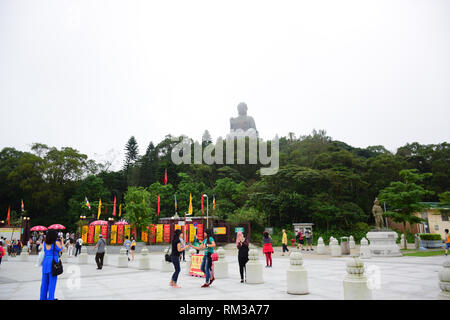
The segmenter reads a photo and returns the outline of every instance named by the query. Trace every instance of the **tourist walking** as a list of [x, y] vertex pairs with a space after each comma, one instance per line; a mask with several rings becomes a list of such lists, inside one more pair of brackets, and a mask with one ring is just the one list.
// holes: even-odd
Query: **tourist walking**
[[131, 242], [128, 237], [128, 236], [129, 235], [125, 236], [124, 246], [126, 250], [126, 252], [128, 259], [129, 262], [130, 260], [130, 258], [128, 256], [129, 252], [131, 246]]
[[5, 251], [3, 247], [3, 241], [0, 241], [0, 264], [1, 266], [2, 258], [5, 254]]
[[449, 229], [445, 229], [445, 256], [449, 255], [448, 254], [448, 250], [450, 246], [450, 242]]
[[249, 260], [248, 256], [249, 248], [248, 240], [244, 238], [242, 231], [237, 233], [236, 243], [238, 251], [238, 258], [239, 268], [241, 280], [240, 282], [242, 283], [247, 280], [246, 279], [246, 264]]
[[[200, 243], [198, 238], [196, 234], [194, 236], [193, 247], [199, 247]], [[199, 250], [197, 248], [196, 250], [196, 254], [199, 254]]]
[[263, 248], [263, 252], [266, 256], [266, 268], [272, 267], [272, 258], [271, 256], [274, 251], [273, 252], [273, 248], [271, 244], [272, 240], [268, 232], [266, 230], [263, 235], [263, 241], [264, 245]]
[[131, 261], [134, 261], [135, 255], [136, 246], [136, 242], [133, 236], [132, 235], [131, 240], [130, 250], [132, 258]]
[[95, 258], [96, 263], [97, 265], [97, 269], [100, 270], [101, 270], [103, 266], [103, 262], [105, 251], [106, 241], [100, 233], [99, 238], [99, 239], [97, 243], [94, 247], [94, 251], [97, 247], [97, 252]]
[[74, 242], [75, 242], [72, 236], [69, 237], [68, 251], [68, 255], [71, 256], [73, 255]]
[[303, 234], [301, 230], [300, 229], [296, 236], [296, 239], [297, 237], [299, 243], [298, 245], [298, 249], [304, 250], [303, 245], [304, 243]]
[[[310, 251], [309, 250], [313, 251], [312, 245], [313, 235], [313, 234], [310, 228], [307, 228], [305, 231], [306, 247], [306, 251]], [[308, 245], [309, 247], [311, 249], [308, 249]]]
[[282, 256], [283, 254], [283, 257], [285, 252], [289, 252], [289, 250], [287, 246], [287, 240], [288, 242], [287, 237], [286, 231], [284, 228], [282, 231], [282, 249], [283, 251]]
[[57, 234], [55, 230], [49, 229], [45, 241], [43, 245], [44, 249], [44, 258], [42, 264], [42, 278], [40, 294], [40, 300], [55, 300], [55, 292], [57, 280], [57, 276], [53, 276], [52, 271], [52, 267], [53, 261], [58, 264], [59, 260], [59, 253], [63, 251], [63, 244], [59, 241], [57, 241]]
[[83, 241], [81, 236], [78, 236], [78, 239], [76, 240], [75, 249], [75, 257], [79, 254], [77, 253], [81, 253], [81, 248], [83, 244]]
[[211, 229], [206, 229], [204, 233], [204, 239], [200, 247], [193, 247], [199, 249], [205, 249], [204, 257], [203, 257], [201, 265], [201, 270], [205, 275], [205, 283], [200, 287], [206, 287], [210, 286], [215, 279], [214, 277], [212, 259], [212, 254], [214, 253], [215, 243], [213, 236], [212, 237], [213, 233]]
[[174, 272], [169, 283], [173, 288], [182, 288], [177, 284], [178, 276], [181, 270], [180, 265], [180, 254], [190, 247], [189, 246], [189, 245], [184, 246], [184, 248], [181, 244], [181, 241], [182, 233], [180, 229], [176, 229], [174, 233], [172, 240], [171, 255], [171, 260], [174, 266], [175, 271]]

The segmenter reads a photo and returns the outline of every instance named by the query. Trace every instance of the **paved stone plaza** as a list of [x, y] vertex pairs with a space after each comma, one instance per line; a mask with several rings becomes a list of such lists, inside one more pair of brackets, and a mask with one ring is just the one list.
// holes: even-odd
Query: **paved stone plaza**
[[[169, 286], [171, 273], [160, 271], [163, 253], [153, 252], [149, 255], [151, 270], [144, 271], [138, 270], [138, 261], [130, 262], [128, 268], [117, 268], [118, 254], [109, 254], [109, 265], [97, 271], [93, 254], [88, 255], [88, 265], [77, 265], [77, 258], [70, 258], [64, 265], [64, 274], [59, 277], [56, 290], [56, 297], [61, 300], [74, 299], [191, 299], [199, 300], [216, 299], [234, 300], [297, 299], [303, 300], [314, 299], [343, 299], [343, 280], [346, 274], [346, 262], [350, 257], [334, 257], [318, 255], [314, 253], [303, 252], [304, 266], [308, 272], [309, 295], [291, 295], [286, 293], [286, 271], [289, 266], [289, 257], [276, 252], [273, 258], [273, 268], [263, 268], [264, 284], [240, 284], [236, 250], [226, 250], [226, 258], [229, 265], [229, 278], [216, 280], [210, 288], [199, 288], [205, 279], [186, 275], [186, 263], [181, 263], [181, 270], [178, 282], [182, 288], [178, 289]], [[417, 299], [437, 299], [440, 292], [438, 281], [438, 273], [442, 268], [442, 264], [447, 257], [441, 256], [429, 257], [404, 257], [374, 258], [363, 260], [368, 274], [374, 286], [373, 299], [400, 299], [404, 300]], [[23, 262], [18, 258], [9, 258], [0, 265], [0, 299], [39, 299], [41, 276], [41, 267], [35, 267], [36, 256], [30, 256], [28, 262]], [[260, 262], [265, 266], [265, 260], [261, 253]], [[355, 254], [359, 249], [351, 251]], [[77, 274], [81, 276], [77, 282]], [[139, 260], [139, 253], [135, 256]]]

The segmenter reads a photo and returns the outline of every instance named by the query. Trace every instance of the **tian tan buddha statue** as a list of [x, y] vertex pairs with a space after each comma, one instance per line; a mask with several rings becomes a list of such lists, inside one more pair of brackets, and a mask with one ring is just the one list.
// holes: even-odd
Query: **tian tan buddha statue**
[[242, 101], [237, 107], [239, 116], [235, 118], [230, 118], [230, 134], [227, 136], [232, 138], [235, 137], [245, 136], [254, 137], [258, 138], [258, 134], [253, 117], [247, 115], [247, 105]]

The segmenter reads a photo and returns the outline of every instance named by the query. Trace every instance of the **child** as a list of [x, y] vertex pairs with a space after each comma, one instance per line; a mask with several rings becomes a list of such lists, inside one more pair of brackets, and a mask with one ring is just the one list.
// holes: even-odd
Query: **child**
[[450, 242], [449, 229], [445, 229], [445, 256], [449, 255], [448, 254], [448, 250], [450, 246]]

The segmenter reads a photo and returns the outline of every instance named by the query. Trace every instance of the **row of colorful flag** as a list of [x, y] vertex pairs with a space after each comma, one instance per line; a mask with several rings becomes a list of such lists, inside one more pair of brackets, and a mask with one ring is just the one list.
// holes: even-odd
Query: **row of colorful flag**
[[[8, 208], [7, 219], [8, 226], [10, 226], [10, 217], [11, 209], [9, 205]], [[21, 211], [23, 212], [25, 211], [24, 207], [23, 198], [21, 201]]]
[[[190, 192], [190, 198], [188, 210], [188, 215], [193, 215], [192, 195]], [[100, 198], [99, 200], [98, 213], [97, 220], [98, 220], [101, 214], [101, 209], [102, 203]], [[160, 195], [158, 195], [157, 208], [157, 214], [159, 217], [160, 209]], [[116, 196], [114, 196], [113, 216], [116, 216]], [[202, 216], [204, 213], [204, 200], [202, 195], [201, 200], [201, 208]], [[86, 196], [85, 197], [85, 204], [89, 209], [90, 211], [91, 207], [91, 206]], [[175, 208], [175, 212], [177, 209], [177, 203], [176, 194], [174, 194]], [[119, 207], [119, 212], [118, 216], [120, 217], [122, 213], [122, 204], [120, 204]], [[213, 209], [215, 209], [215, 196], [213, 196]], [[107, 208], [105, 205], [105, 214], [107, 214]], [[9, 211], [8, 213], [8, 218], [9, 216]]]

